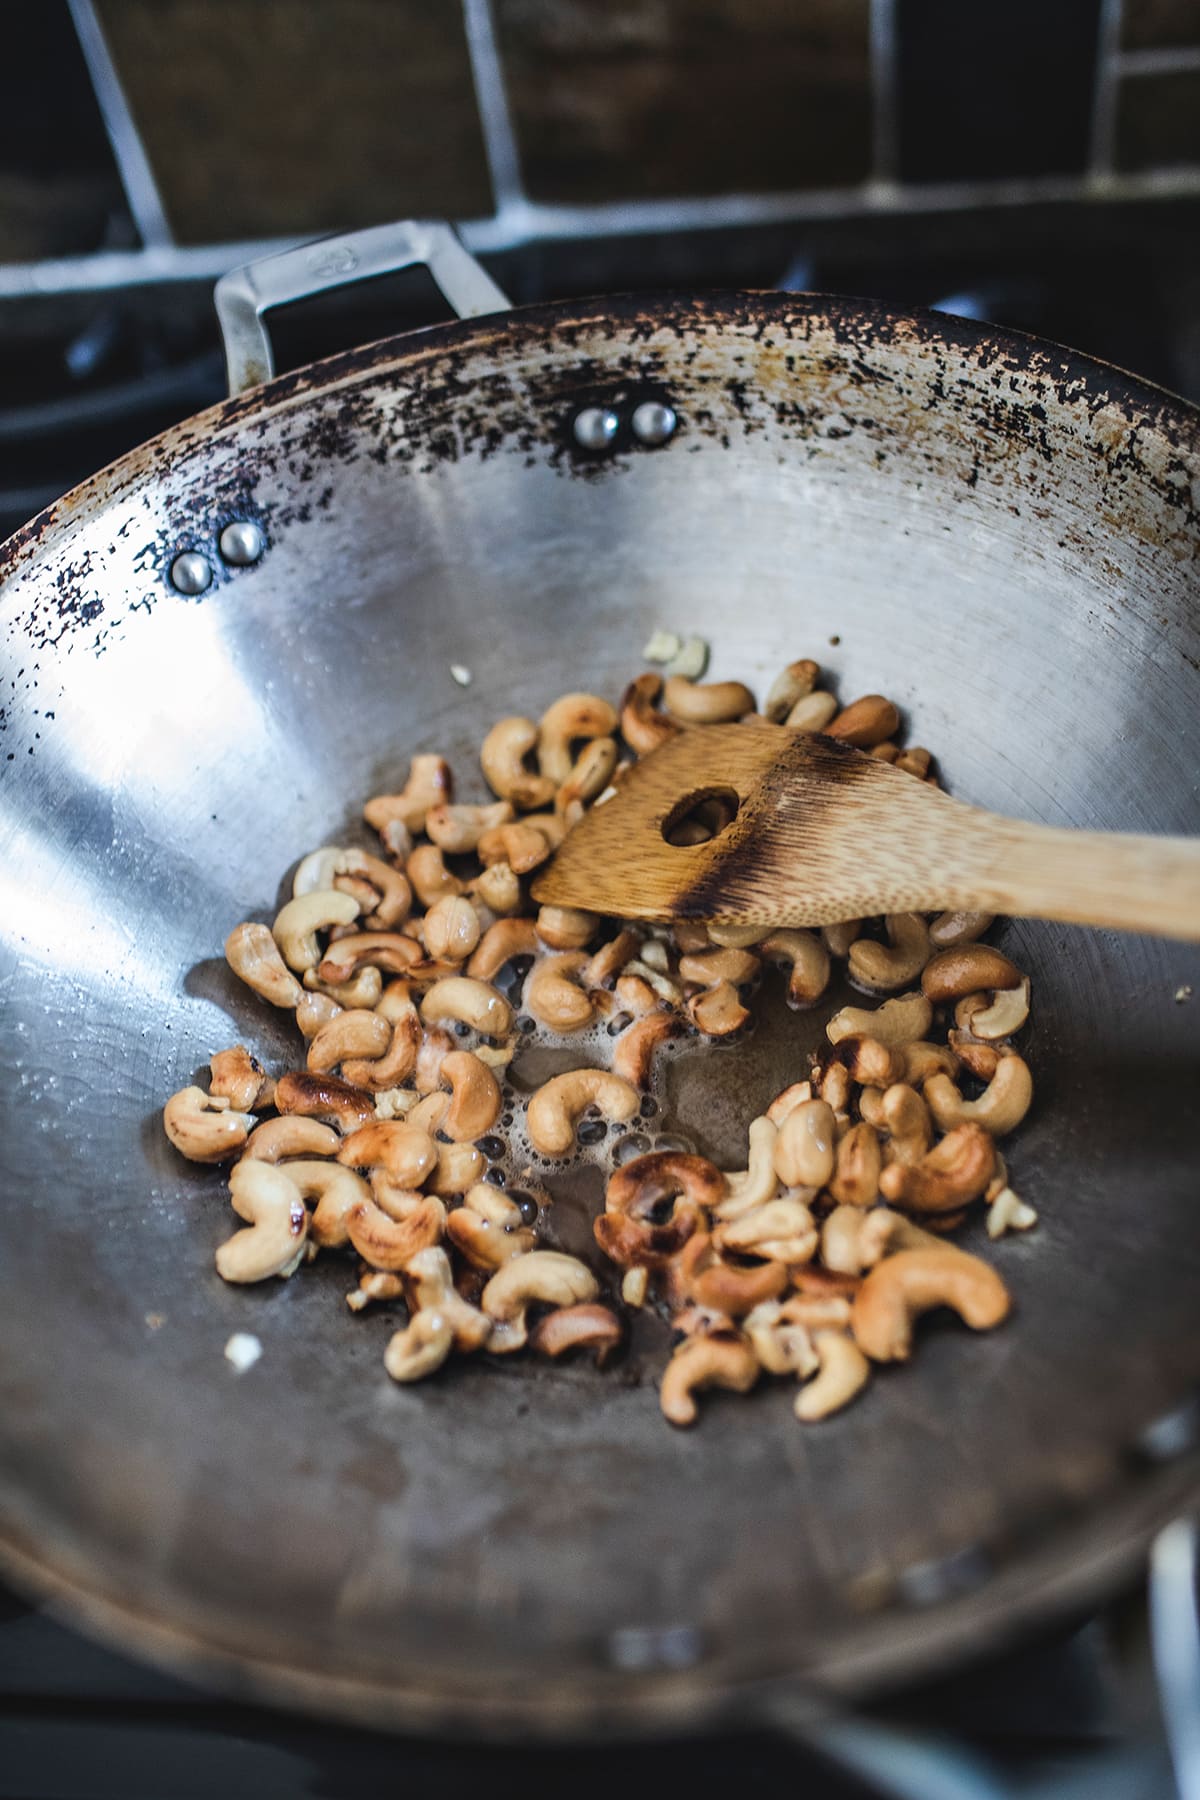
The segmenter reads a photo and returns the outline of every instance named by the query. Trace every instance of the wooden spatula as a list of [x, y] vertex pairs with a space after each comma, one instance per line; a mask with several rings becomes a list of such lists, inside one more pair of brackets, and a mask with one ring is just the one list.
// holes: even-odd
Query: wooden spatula
[[[684, 729], [631, 769], [613, 798], [594, 807], [569, 834], [533, 885], [538, 901], [653, 921], [690, 918], [749, 925], [805, 926], [914, 910], [954, 909], [1057, 919], [1200, 941], [1200, 840], [1095, 833], [1049, 828], [994, 815], [964, 803], [887, 764], [833, 739], [776, 726], [731, 724]], [[712, 840], [681, 848], [665, 841], [696, 806], [713, 798], [737, 814]]]

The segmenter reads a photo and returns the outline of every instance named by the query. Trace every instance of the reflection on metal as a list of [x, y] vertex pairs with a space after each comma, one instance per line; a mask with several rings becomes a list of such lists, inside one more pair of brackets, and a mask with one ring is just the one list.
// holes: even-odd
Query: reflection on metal
[[869, 44], [872, 106], [872, 174], [877, 183], [895, 183], [899, 173], [898, 127], [898, 55], [896, 21], [896, 0], [871, 0], [870, 9]]
[[1088, 174], [1093, 182], [1110, 176], [1113, 168], [1114, 154], [1117, 84], [1119, 76], [1118, 65], [1122, 27], [1123, 0], [1101, 0], [1091, 114], [1091, 134], [1089, 151]]
[[1200, 1618], [1198, 1590], [1200, 1555], [1196, 1522], [1181, 1519], [1164, 1528], [1155, 1541], [1151, 1554], [1149, 1595], [1151, 1638], [1164, 1723], [1180, 1800], [1200, 1800]]
[[474, 89], [489, 171], [496, 214], [504, 216], [524, 210], [526, 203], [521, 176], [519, 155], [496, 38], [490, 0], [463, 0], [463, 15]]
[[68, 0], [71, 17], [89, 72], [129, 209], [144, 247], [170, 245], [172, 234], [154, 177], [92, 0]]
[[224, 562], [234, 566], [248, 566], [261, 559], [265, 546], [264, 534], [258, 524], [252, 521], [233, 521], [224, 528], [220, 535], [218, 547]]

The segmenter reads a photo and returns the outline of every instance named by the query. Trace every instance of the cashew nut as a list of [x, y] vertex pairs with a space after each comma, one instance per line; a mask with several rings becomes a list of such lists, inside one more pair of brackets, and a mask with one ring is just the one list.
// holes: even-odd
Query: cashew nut
[[639, 676], [628, 686], [622, 700], [620, 718], [620, 730], [627, 744], [640, 756], [647, 754], [678, 732], [679, 727], [657, 709], [656, 703], [662, 691], [663, 681], [660, 675], [648, 672]]
[[255, 1121], [250, 1113], [234, 1111], [227, 1097], [210, 1095], [195, 1085], [184, 1088], [170, 1097], [163, 1109], [163, 1124], [168, 1139], [179, 1152], [191, 1161], [202, 1163], [217, 1163], [232, 1157], [242, 1148]]
[[1038, 1214], [1034, 1208], [1024, 1203], [1010, 1187], [1005, 1184], [990, 1202], [986, 1223], [987, 1236], [995, 1241], [1009, 1231], [1024, 1231], [1032, 1228], [1038, 1222]]
[[380, 970], [372, 966], [363, 966], [346, 982], [327, 982], [322, 980], [318, 970], [307, 970], [303, 977], [304, 986], [309, 992], [321, 994], [335, 1001], [340, 1008], [354, 1010], [373, 1010], [381, 999], [383, 984]]
[[218, 1273], [230, 1283], [253, 1283], [273, 1276], [290, 1277], [304, 1256], [309, 1219], [299, 1191], [282, 1168], [260, 1160], [241, 1160], [230, 1173], [230, 1191], [233, 1208], [248, 1225], [218, 1247], [215, 1260]]
[[870, 1036], [851, 1034], [840, 1039], [824, 1057], [825, 1065], [842, 1064], [848, 1071], [853, 1081], [862, 1086], [884, 1087], [901, 1078], [905, 1067], [903, 1054]]
[[598, 798], [608, 785], [616, 768], [619, 752], [615, 738], [605, 736], [594, 739], [584, 746], [576, 760], [567, 779], [559, 788], [555, 797], [555, 811], [569, 828], [579, 821], [588, 803]]
[[928, 931], [922, 916], [916, 912], [887, 915], [886, 922], [889, 943], [886, 947], [871, 939], [861, 938], [851, 945], [849, 952], [849, 975], [854, 983], [872, 992], [893, 992], [909, 985], [923, 970], [930, 956]]
[[825, 731], [829, 723], [839, 711], [838, 702], [832, 693], [818, 689], [798, 700], [789, 713], [785, 722], [788, 728], [816, 733]]
[[809, 1262], [817, 1250], [819, 1238], [810, 1209], [801, 1199], [786, 1195], [719, 1226], [713, 1237], [714, 1247], [722, 1254], [728, 1252], [741, 1256], [753, 1256], [789, 1264]]
[[923, 1038], [932, 1021], [933, 1010], [930, 1001], [919, 991], [889, 999], [875, 1009], [844, 1007], [832, 1016], [826, 1027], [826, 1035], [831, 1043], [836, 1044], [849, 1035], [865, 1034], [892, 1048], [902, 1047]]
[[643, 1092], [649, 1087], [653, 1068], [654, 1052], [662, 1043], [679, 1034], [683, 1027], [678, 1017], [670, 1012], [660, 1010], [644, 1015], [617, 1037], [612, 1059], [613, 1072]]
[[922, 990], [935, 1005], [960, 999], [966, 995], [989, 990], [1005, 990], [1019, 987], [1023, 979], [1020, 970], [991, 945], [968, 943], [938, 953], [927, 963], [922, 976]]
[[238, 1045], [215, 1054], [210, 1060], [210, 1095], [228, 1100], [238, 1112], [250, 1112], [272, 1105], [274, 1084], [260, 1064], [243, 1045]]
[[820, 675], [819, 664], [809, 659], [801, 659], [786, 666], [776, 678], [768, 691], [763, 710], [765, 718], [772, 723], [783, 723], [797, 703], [812, 692]]
[[527, 1128], [534, 1147], [543, 1155], [561, 1157], [568, 1155], [574, 1146], [576, 1125], [589, 1105], [595, 1105], [609, 1122], [626, 1122], [637, 1113], [640, 1103], [639, 1093], [631, 1083], [605, 1070], [580, 1069], [553, 1077], [539, 1088], [529, 1100], [527, 1108]]
[[337, 1132], [316, 1120], [290, 1114], [268, 1120], [257, 1126], [250, 1134], [245, 1143], [242, 1157], [277, 1163], [287, 1158], [332, 1156], [336, 1154], [342, 1141]]
[[432, 1247], [415, 1254], [406, 1271], [412, 1302], [418, 1312], [431, 1311], [438, 1313], [450, 1327], [455, 1348], [464, 1354], [476, 1350], [488, 1342], [492, 1332], [492, 1320], [460, 1296], [454, 1285], [452, 1269], [446, 1253], [441, 1247]]
[[500, 918], [485, 932], [467, 966], [468, 976], [486, 982], [492, 982], [506, 964], [519, 957], [536, 957], [542, 949], [538, 933], [532, 921], [526, 918]]
[[924, 1213], [949, 1212], [969, 1203], [983, 1192], [994, 1168], [995, 1150], [991, 1136], [980, 1124], [971, 1122], [957, 1126], [919, 1160], [909, 1166], [895, 1161], [882, 1170], [879, 1189], [888, 1201]]
[[494, 793], [520, 810], [529, 811], [548, 805], [554, 797], [556, 784], [544, 775], [532, 773], [526, 765], [526, 758], [537, 746], [539, 731], [535, 722], [520, 716], [509, 716], [498, 721], [487, 734], [481, 747], [480, 760], [484, 776]]
[[789, 1006], [795, 1009], [805, 1009], [815, 1004], [828, 986], [831, 969], [829, 952], [820, 937], [814, 932], [798, 929], [775, 931], [760, 942], [760, 951], [768, 960], [784, 962], [789, 965], [787, 998]]
[[734, 1318], [747, 1314], [761, 1303], [778, 1298], [788, 1285], [789, 1269], [779, 1261], [760, 1262], [753, 1266], [736, 1266], [721, 1259], [711, 1237], [703, 1231], [695, 1231], [668, 1265], [669, 1288], [673, 1299], [683, 1295], [705, 1310]]
[[828, 1182], [829, 1194], [840, 1205], [871, 1207], [878, 1196], [882, 1157], [878, 1134], [868, 1122], [862, 1120], [848, 1129], [837, 1144], [834, 1171]]
[[[394, 974], [405, 974], [421, 961], [421, 947], [415, 939], [405, 933], [362, 932], [349, 934], [330, 942], [317, 968], [318, 978], [327, 983], [347, 982], [364, 964]], [[322, 896], [311, 896], [315, 900]]]
[[774, 1152], [775, 1171], [786, 1187], [823, 1187], [829, 1180], [834, 1168], [836, 1125], [833, 1110], [824, 1100], [812, 1100], [802, 1103], [788, 1114], [779, 1130]]
[[1033, 1086], [1028, 1065], [1014, 1051], [1000, 1058], [996, 1071], [984, 1093], [976, 1101], [965, 1101], [952, 1081], [946, 1075], [936, 1074], [925, 1083], [925, 1098], [938, 1125], [944, 1132], [969, 1122], [981, 1125], [995, 1137], [1003, 1136], [1015, 1128], [1026, 1115], [1032, 1100]]
[[598, 697], [584, 693], [568, 693], [556, 700], [542, 716], [539, 729], [538, 758], [541, 772], [559, 789], [572, 774], [572, 746], [580, 740], [613, 736], [618, 724], [617, 714], [610, 703]]
[[706, 1036], [726, 1036], [738, 1030], [750, 1017], [749, 1011], [742, 1003], [734, 986], [728, 980], [720, 980], [702, 993], [693, 996], [687, 1003], [688, 1014], [696, 1028]]
[[736, 1220], [773, 1200], [778, 1189], [778, 1178], [775, 1171], [774, 1156], [778, 1135], [777, 1125], [767, 1115], [753, 1120], [749, 1128], [748, 1168], [744, 1171], [731, 1173], [726, 1177], [727, 1194], [712, 1206], [716, 1216], [723, 1221]]
[[597, 1366], [602, 1366], [621, 1339], [622, 1331], [620, 1320], [610, 1309], [597, 1303], [585, 1303], [556, 1309], [540, 1320], [529, 1339], [530, 1346], [536, 1353], [556, 1358], [574, 1349], [595, 1350]]
[[815, 1097], [812, 1080], [792, 1083], [773, 1098], [766, 1111], [765, 1117], [777, 1126], [781, 1125], [789, 1114], [799, 1105]]
[[485, 866], [507, 865], [517, 876], [529, 873], [547, 859], [555, 845], [540, 825], [549, 815], [528, 815], [521, 821], [499, 825], [485, 832], [479, 840], [478, 853]]
[[932, 1074], [940, 1072], [954, 1077], [958, 1072], [958, 1060], [952, 1049], [944, 1045], [921, 1040], [902, 1046], [905, 1064], [903, 1080], [913, 1087], [920, 1087]]
[[428, 1184], [431, 1191], [444, 1199], [463, 1194], [483, 1178], [487, 1162], [481, 1151], [472, 1143], [453, 1142], [437, 1145], [438, 1159], [436, 1169]]
[[483, 869], [470, 884], [469, 896], [476, 905], [481, 904], [497, 915], [506, 916], [518, 911], [523, 899], [519, 877], [507, 862], [496, 862]]
[[1024, 977], [1018, 987], [993, 993], [991, 1004], [974, 1011], [970, 1020], [970, 1031], [974, 1037], [990, 1042], [1007, 1038], [1022, 1027], [1029, 1020], [1030, 978]]
[[478, 913], [470, 900], [463, 896], [446, 895], [437, 900], [426, 912], [422, 925], [423, 936], [427, 953], [434, 958], [459, 963], [471, 955], [480, 940], [480, 922]]
[[437, 1147], [428, 1133], [408, 1121], [375, 1119], [352, 1132], [335, 1147], [338, 1162], [352, 1169], [381, 1169], [402, 1190], [418, 1190], [437, 1166]]
[[579, 1259], [557, 1252], [535, 1250], [507, 1262], [487, 1283], [481, 1297], [482, 1310], [493, 1321], [489, 1349], [495, 1353], [506, 1353], [523, 1347], [527, 1338], [526, 1314], [531, 1304], [542, 1303], [558, 1308], [594, 1300], [599, 1290], [595, 1277]]
[[425, 829], [426, 815], [429, 809], [452, 798], [453, 780], [449, 766], [443, 758], [434, 754], [423, 753], [413, 757], [404, 789], [400, 794], [376, 796], [367, 802], [363, 815], [367, 824], [382, 834], [392, 821], [399, 820], [413, 834]]
[[830, 1416], [847, 1405], [866, 1386], [870, 1371], [866, 1356], [850, 1336], [840, 1331], [823, 1330], [815, 1333], [812, 1346], [820, 1366], [817, 1375], [803, 1387], [796, 1397], [793, 1408], [796, 1418], [803, 1422], [815, 1422]]
[[741, 1393], [749, 1392], [759, 1375], [759, 1362], [749, 1341], [740, 1334], [729, 1333], [721, 1335], [711, 1334], [689, 1339], [675, 1351], [663, 1375], [660, 1387], [660, 1404], [663, 1414], [672, 1424], [682, 1427], [693, 1425], [697, 1416], [697, 1407], [693, 1397], [696, 1392], [717, 1386]]
[[407, 876], [423, 906], [432, 907], [441, 898], [462, 893], [463, 883], [446, 868], [442, 850], [433, 844], [424, 844], [413, 850], [407, 861]]
[[844, 960], [848, 955], [850, 947], [861, 935], [865, 920], [850, 920], [831, 924], [821, 927], [820, 935], [831, 955]]
[[359, 903], [348, 895], [331, 890], [323, 890], [303, 895], [286, 903], [275, 919], [272, 932], [285, 961], [292, 970], [300, 973], [316, 967], [322, 958], [316, 933], [335, 925], [348, 925], [360, 915]]
[[453, 1333], [447, 1320], [436, 1310], [417, 1311], [405, 1327], [393, 1334], [384, 1352], [384, 1367], [390, 1377], [400, 1383], [415, 1382], [436, 1371], [447, 1359], [453, 1345]]
[[735, 721], [755, 709], [754, 696], [744, 684], [734, 681], [722, 681], [700, 684], [680, 675], [672, 675], [667, 678], [663, 692], [663, 700], [669, 715], [683, 724], [711, 724]]
[[659, 1266], [677, 1253], [725, 1192], [725, 1176], [704, 1158], [681, 1152], [659, 1151], [636, 1157], [613, 1172], [606, 1187], [605, 1212], [595, 1221], [594, 1234], [602, 1249], [622, 1268], [636, 1265]]
[[[732, 947], [713, 947], [686, 954], [680, 959], [678, 972], [682, 980], [710, 987], [721, 981], [726, 981], [736, 987], [755, 979], [761, 971], [761, 959], [744, 949]], [[656, 972], [666, 973], [669, 966], [664, 947], [653, 940], [644, 946], [641, 960], [655, 968], [654, 952], [662, 952], [663, 967]]]
[[419, 1094], [426, 1096], [436, 1093], [441, 1087], [441, 1070], [445, 1057], [457, 1047], [457, 1040], [440, 1027], [432, 1027], [424, 1032], [417, 1058], [413, 1080]]
[[445, 1020], [456, 1020], [487, 1036], [502, 1037], [511, 1029], [513, 1015], [511, 1006], [498, 991], [487, 983], [465, 976], [453, 976], [435, 982], [424, 995], [420, 1009], [422, 1019], [427, 1023], [438, 1023]]
[[615, 980], [617, 976], [637, 955], [642, 946], [642, 936], [632, 928], [626, 927], [621, 930], [618, 935], [600, 948], [590, 960], [582, 975], [582, 985], [589, 989], [603, 988]]
[[884, 1093], [880, 1101], [881, 1125], [889, 1134], [890, 1159], [909, 1166], [919, 1163], [932, 1145], [933, 1133], [929, 1110], [922, 1096], [907, 1082], [892, 1084]]
[[445, 1056], [441, 1068], [442, 1079], [450, 1084], [451, 1092], [450, 1104], [441, 1121], [441, 1128], [454, 1141], [473, 1141], [491, 1130], [500, 1114], [502, 1105], [501, 1090], [493, 1073], [477, 1056], [468, 1051], [455, 1050]]
[[475, 851], [486, 833], [513, 820], [514, 808], [506, 801], [499, 801], [489, 805], [454, 804], [444, 803], [429, 809], [424, 828], [432, 842], [446, 854], [462, 854]]
[[270, 929], [262, 923], [246, 922], [235, 927], [225, 941], [224, 950], [227, 962], [240, 979], [256, 993], [274, 1005], [285, 1008], [295, 1008], [304, 995], [295, 977], [286, 967]]
[[446, 1234], [473, 1267], [494, 1272], [516, 1257], [530, 1252], [536, 1244], [536, 1232], [523, 1224], [520, 1208], [507, 1196], [483, 1182], [469, 1189], [461, 1206], [448, 1214]]
[[534, 964], [525, 984], [523, 1004], [539, 1023], [560, 1034], [576, 1031], [589, 1024], [596, 1014], [593, 1002], [577, 983], [589, 960], [584, 950], [541, 956]]
[[403, 1219], [395, 1219], [379, 1205], [377, 1199], [361, 1199], [349, 1208], [345, 1217], [345, 1228], [354, 1247], [371, 1266], [385, 1271], [396, 1272], [405, 1269], [416, 1254], [438, 1244], [446, 1223], [446, 1209], [441, 1200], [431, 1195], [424, 1195]]
[[990, 927], [994, 920], [994, 915], [983, 913], [959, 911], [947, 911], [939, 915], [930, 926], [931, 941], [939, 950], [971, 942], [982, 936]]
[[906, 1360], [910, 1352], [914, 1323], [921, 1314], [937, 1306], [951, 1307], [972, 1330], [992, 1329], [1006, 1317], [1011, 1304], [1007, 1290], [997, 1271], [976, 1257], [948, 1245], [935, 1249], [905, 1250], [884, 1258], [865, 1278], [852, 1305], [852, 1328], [859, 1347], [875, 1361]]
[[561, 950], [584, 949], [592, 942], [602, 922], [600, 915], [583, 909], [543, 905], [538, 912], [536, 923], [537, 936], [551, 949]]
[[900, 712], [892, 702], [877, 694], [870, 694], [862, 697], [846, 707], [824, 728], [826, 735], [837, 738], [860, 748], [868, 749], [893, 737], [901, 726]]
[[404, 983], [398, 982], [390, 985], [386, 1006], [382, 1001], [376, 1014], [390, 1024], [390, 1044], [382, 1056], [375, 1060], [348, 1060], [342, 1065], [345, 1079], [373, 1093], [382, 1093], [408, 1080], [415, 1070], [422, 1043], [422, 1030], [418, 1013]]
[[303, 993], [295, 1012], [296, 1024], [307, 1042], [326, 1024], [340, 1013], [341, 1007], [326, 994], [317, 991]]
[[364, 1058], [373, 1061], [381, 1057], [390, 1045], [393, 1027], [389, 1021], [373, 1011], [354, 1010], [341, 1012], [318, 1031], [310, 1041], [306, 1066], [310, 1073], [327, 1074], [349, 1058]]
[[285, 1165], [285, 1172], [304, 1201], [317, 1201], [309, 1223], [309, 1239], [319, 1247], [333, 1247], [347, 1243], [347, 1215], [354, 1206], [370, 1200], [370, 1193], [366, 1183], [350, 1169], [328, 1159], [293, 1160]]
[[826, 1217], [822, 1224], [820, 1250], [822, 1261], [827, 1268], [837, 1272], [855, 1276], [861, 1273], [864, 1266], [860, 1243], [864, 1220], [875, 1215], [856, 1205], [841, 1203]]
[[368, 1093], [347, 1081], [331, 1075], [313, 1075], [306, 1072], [288, 1072], [276, 1084], [275, 1103], [280, 1114], [296, 1113], [330, 1121], [345, 1135], [375, 1116], [374, 1102]]

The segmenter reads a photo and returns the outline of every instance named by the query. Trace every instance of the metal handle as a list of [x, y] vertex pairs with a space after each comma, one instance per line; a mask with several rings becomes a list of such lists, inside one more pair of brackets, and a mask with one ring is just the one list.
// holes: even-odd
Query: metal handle
[[230, 271], [215, 284], [215, 306], [225, 352], [230, 395], [237, 395], [270, 379], [275, 372], [271, 340], [264, 315], [274, 307], [311, 297], [327, 290], [415, 266], [426, 267], [446, 300], [461, 318], [508, 310], [511, 301], [462, 245], [452, 228], [446, 222], [409, 220], [321, 239]]

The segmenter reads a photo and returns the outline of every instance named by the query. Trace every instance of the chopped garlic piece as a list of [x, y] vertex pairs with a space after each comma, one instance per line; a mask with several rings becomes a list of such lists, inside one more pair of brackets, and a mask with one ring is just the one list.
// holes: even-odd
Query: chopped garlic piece
[[225, 1359], [230, 1363], [238, 1374], [244, 1373], [258, 1361], [263, 1352], [263, 1346], [257, 1336], [248, 1333], [238, 1332], [230, 1336], [224, 1348]]
[[697, 681], [706, 671], [709, 659], [709, 643], [700, 637], [693, 637], [686, 640], [677, 654], [668, 665], [666, 671], [668, 675], [680, 676]]
[[682, 648], [682, 640], [676, 632], [658, 629], [652, 635], [642, 652], [645, 661], [658, 663], [668, 663], [679, 654]]
[[453, 680], [459, 685], [465, 687], [470, 685], [473, 679], [471, 670], [463, 664], [450, 664], [450, 673]]
[[990, 1206], [987, 1217], [986, 1227], [989, 1238], [995, 1240], [1011, 1230], [1025, 1231], [1037, 1224], [1038, 1215], [1035, 1209], [1020, 1200], [1013, 1190], [1007, 1186], [1002, 1189]]

